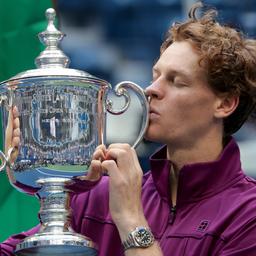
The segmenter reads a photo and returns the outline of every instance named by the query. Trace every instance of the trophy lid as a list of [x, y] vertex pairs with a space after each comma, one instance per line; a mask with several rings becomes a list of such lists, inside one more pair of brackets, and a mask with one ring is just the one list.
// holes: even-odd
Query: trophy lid
[[46, 30], [38, 34], [39, 39], [46, 47], [35, 60], [35, 63], [37, 68], [25, 71], [18, 74], [11, 78], [7, 80], [9, 81], [32, 78], [41, 77], [54, 77], [73, 78], [84, 79], [88, 82], [98, 83], [110, 87], [110, 84], [106, 81], [96, 77], [84, 71], [80, 70], [72, 69], [68, 68], [70, 63], [70, 60], [58, 46], [65, 34], [60, 31], [55, 27], [54, 22], [56, 14], [55, 10], [52, 8], [46, 9], [46, 16], [48, 23]]

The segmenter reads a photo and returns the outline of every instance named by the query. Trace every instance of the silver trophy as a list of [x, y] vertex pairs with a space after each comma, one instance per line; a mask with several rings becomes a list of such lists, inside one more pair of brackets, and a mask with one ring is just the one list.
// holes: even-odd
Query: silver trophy
[[[40, 197], [41, 206], [39, 216], [41, 227], [38, 233], [23, 240], [16, 248], [15, 255], [97, 255], [97, 246], [89, 238], [74, 232], [71, 227], [70, 188], [74, 191], [78, 182], [83, 182], [81, 178], [88, 169], [90, 165], [92, 154], [97, 146], [106, 142], [106, 114], [120, 115], [128, 109], [130, 102], [129, 90], [136, 94], [144, 113], [140, 116], [141, 130], [133, 146], [136, 147], [142, 138], [146, 129], [148, 121], [148, 103], [143, 90], [133, 82], [121, 82], [115, 88], [114, 93], [124, 99], [124, 105], [116, 110], [108, 96], [109, 92], [113, 92], [109, 83], [82, 71], [68, 68], [69, 58], [57, 47], [64, 35], [54, 27], [55, 9], [47, 9], [46, 14], [48, 22], [47, 30], [39, 34], [39, 38], [46, 48], [35, 61], [37, 68], [19, 74], [0, 84], [0, 95], [2, 127], [5, 146], [5, 152], [0, 151], [1, 164], [0, 170], [6, 169], [10, 182], [17, 190]], [[18, 107], [21, 134], [20, 139], [20, 145], [18, 149], [13, 149], [6, 135], [10, 130], [10, 112], [14, 106]]]

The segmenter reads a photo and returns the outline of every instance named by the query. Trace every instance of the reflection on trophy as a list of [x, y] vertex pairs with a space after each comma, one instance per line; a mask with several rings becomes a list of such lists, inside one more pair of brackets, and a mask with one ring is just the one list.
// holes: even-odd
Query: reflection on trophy
[[8, 130], [8, 119], [13, 106], [18, 107], [21, 136], [17, 157], [13, 158], [14, 149], [6, 143], [5, 153], [0, 152], [1, 164], [0, 170], [6, 169], [11, 184], [20, 191], [40, 197], [41, 206], [39, 214], [41, 225], [40, 231], [17, 245], [15, 254], [20, 255], [97, 255], [97, 246], [90, 239], [73, 231], [71, 227], [70, 191], [68, 185], [76, 186], [77, 176], [82, 176], [88, 170], [94, 150], [100, 144], [105, 144], [106, 138], [106, 114], [120, 115], [129, 108], [130, 100], [129, 90], [134, 92], [138, 96], [144, 115], [140, 116], [141, 130], [133, 146], [137, 145], [143, 137], [148, 121], [148, 103], [143, 91], [139, 86], [130, 82], [121, 82], [115, 88], [115, 94], [125, 100], [122, 107], [116, 110], [108, 96], [111, 91], [111, 87], [109, 83], [85, 72], [68, 68], [69, 59], [58, 47], [59, 42], [63, 39], [63, 34], [54, 27], [55, 10], [47, 9], [46, 14], [48, 25], [46, 31], [39, 34], [40, 41], [45, 44], [46, 48], [35, 61], [38, 68], [23, 72], [0, 84], [1, 116], [4, 130]]

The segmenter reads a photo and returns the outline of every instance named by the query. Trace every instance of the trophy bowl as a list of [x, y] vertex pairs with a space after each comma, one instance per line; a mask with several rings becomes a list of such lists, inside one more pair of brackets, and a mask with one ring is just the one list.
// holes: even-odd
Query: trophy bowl
[[[135, 83], [124, 81], [115, 86], [114, 94], [124, 98], [124, 105], [119, 109], [115, 110], [111, 101], [108, 96], [109, 92], [113, 92], [109, 83], [82, 71], [68, 68], [69, 58], [57, 47], [64, 35], [54, 27], [55, 10], [49, 8], [46, 12], [48, 23], [47, 30], [39, 34], [39, 39], [47, 46], [35, 61], [37, 68], [19, 74], [0, 84], [0, 107], [2, 123], [3, 139], [5, 146], [5, 152], [0, 151], [1, 164], [0, 171], [6, 168], [7, 175], [11, 184], [20, 191], [28, 194], [35, 195], [40, 199], [41, 207], [39, 213], [39, 217], [41, 224], [39, 232], [25, 239], [16, 246], [16, 255], [97, 255], [97, 246], [89, 238], [74, 232], [71, 227], [70, 192], [75, 192], [76, 183], [79, 177], [83, 176], [89, 168], [92, 156], [97, 146], [106, 142], [106, 116], [107, 112], [113, 115], [120, 115], [128, 109], [130, 104], [130, 89], [137, 95], [144, 113], [140, 118], [141, 128], [133, 147], [137, 145], [143, 137], [148, 123], [148, 102], [143, 90]], [[12, 147], [6, 136], [10, 131], [11, 114], [14, 106], [18, 109], [21, 135], [18, 149]], [[17, 155], [14, 159], [11, 155], [15, 150]], [[69, 190], [72, 184], [73, 191]]]

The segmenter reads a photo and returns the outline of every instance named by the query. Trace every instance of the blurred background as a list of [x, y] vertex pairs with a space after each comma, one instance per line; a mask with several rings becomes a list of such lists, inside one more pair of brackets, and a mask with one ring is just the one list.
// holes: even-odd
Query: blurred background
[[[188, 11], [195, 0], [110, 0], [106, 1], [102, 0], [58, 0], [56, 3], [59, 21], [59, 27], [66, 35], [62, 43], [62, 49], [71, 58], [71, 63], [70, 67], [83, 70], [108, 81], [113, 85], [124, 80], [130, 80], [137, 83], [142, 87], [146, 87], [151, 82], [151, 70], [154, 63], [157, 59], [159, 55], [159, 48], [165, 36], [166, 31], [174, 21], [183, 21], [187, 16]], [[204, 3], [217, 9], [219, 13], [219, 21], [226, 24], [243, 31], [250, 37], [256, 37], [256, 0], [203, 0]], [[256, 165], [254, 159], [256, 156], [256, 125], [248, 122], [235, 136], [240, 144], [243, 163], [244, 168], [249, 175], [256, 177]], [[147, 158], [158, 145], [145, 141], [137, 148], [144, 171], [149, 168]], [[114, 121], [111, 115], [108, 119], [110, 124], [111, 138], [113, 138], [116, 132], [115, 128], [120, 120]], [[136, 107], [134, 111], [125, 116], [125, 119], [132, 120], [136, 112]], [[128, 127], [127, 134], [130, 136]]]
[[[44, 30], [46, 26], [44, 11], [49, 7], [55, 7], [58, 16], [57, 23], [60, 30], [66, 34], [61, 46], [62, 50], [70, 57], [71, 61], [70, 67], [86, 71], [114, 85], [123, 80], [129, 80], [137, 83], [144, 88], [151, 83], [151, 69], [159, 54], [159, 49], [168, 28], [174, 21], [180, 21], [184, 20], [191, 5], [196, 0], [54, 0], [0, 0], [0, 32], [0, 79], [5, 80], [24, 70], [35, 68], [34, 60], [43, 48], [35, 35]], [[20, 193], [10, 186], [5, 173], [0, 173], [0, 181], [1, 185], [0, 194], [0, 242], [12, 234], [30, 228], [38, 222], [36, 214], [39, 208], [37, 199]], [[216, 8], [219, 12], [219, 22], [225, 23], [245, 32], [249, 37], [256, 37], [256, 0], [204, 0], [205, 4]], [[240, 145], [243, 165], [247, 174], [256, 178], [256, 125], [249, 122], [235, 135]], [[134, 124], [137, 113], [136, 104], [121, 120], [113, 117], [108, 117], [109, 124], [108, 129], [110, 142], [120, 135], [121, 130], [130, 138], [131, 128]], [[143, 169], [148, 170], [148, 157], [159, 145], [144, 140], [137, 149]]]

